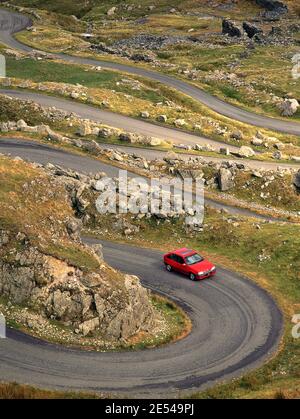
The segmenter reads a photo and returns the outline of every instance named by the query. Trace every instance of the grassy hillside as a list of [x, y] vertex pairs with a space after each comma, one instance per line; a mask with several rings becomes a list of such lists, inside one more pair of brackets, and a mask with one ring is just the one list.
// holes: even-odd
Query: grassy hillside
[[[87, 30], [87, 22], [93, 22], [93, 43], [103, 42], [109, 45], [117, 41], [134, 37], [140, 34], [166, 35], [185, 37], [190, 36], [203, 38], [206, 34], [205, 42], [174, 44], [164, 46], [153, 52], [162, 68], [175, 76], [193, 80], [196, 84], [228, 101], [255, 112], [280, 117], [280, 111], [276, 104], [286, 96], [300, 99], [300, 78], [293, 80], [292, 69], [294, 65], [291, 58], [298, 53], [299, 32], [293, 34], [294, 42], [287, 45], [256, 45], [255, 49], [249, 50], [243, 42], [232, 40], [228, 43], [220, 36], [214, 35], [221, 32], [221, 17], [230, 17], [241, 21], [254, 19], [263, 10], [250, 0], [243, 0], [231, 5], [227, 1], [219, 2], [217, 7], [209, 1], [174, 1], [171, 6], [167, 1], [147, 1], [141, 4], [136, 1], [127, 2], [121, 1], [87, 1], [74, 4], [68, 1], [59, 2], [53, 1], [48, 2], [29, 0], [14, 0], [18, 4], [28, 5], [48, 10], [40, 13], [43, 19], [35, 22], [36, 30], [32, 32], [25, 32], [17, 36], [20, 40], [35, 47], [46, 50], [95, 55], [89, 49], [89, 44], [80, 35]], [[273, 26], [283, 25], [283, 33], [286, 25], [297, 23], [298, 2], [288, 1], [291, 11], [289, 21], [264, 23], [260, 24], [267, 35]], [[121, 56], [102, 54], [101, 58], [112, 60], [123, 60]], [[117, 8], [112, 16], [107, 16], [107, 12], [114, 4]], [[70, 14], [76, 13], [83, 20], [75, 20]], [[300, 108], [293, 118], [299, 120]], [[131, 49], [139, 52], [139, 44]], [[171, 13], [173, 7], [177, 13]], [[192, 76], [188, 71], [193, 71]], [[146, 18], [137, 19], [142, 16]]]
[[21, 232], [27, 236], [32, 244], [44, 253], [66, 260], [71, 264], [84, 270], [95, 270], [99, 268], [99, 263], [88, 250], [70, 239], [66, 229], [66, 225], [73, 215], [64, 187], [59, 185], [33, 166], [17, 160], [12, 161], [4, 157], [0, 157], [0, 228], [16, 233]]
[[113, 7], [117, 7], [119, 12], [116, 13], [125, 17], [137, 17], [149, 14], [165, 13], [174, 8], [180, 12], [192, 12], [207, 13], [207, 12], [220, 15], [227, 13], [237, 16], [241, 16], [247, 14], [251, 15], [261, 9], [251, 0], [241, 0], [235, 4], [229, 4], [228, 0], [222, 0], [218, 1], [218, 5], [212, 4], [210, 0], [173, 0], [171, 4], [168, 0], [146, 0], [142, 2], [135, 0], [80, 0], [75, 3], [71, 0], [53, 0], [45, 2], [44, 0], [13, 0], [11, 3], [24, 6], [50, 10], [58, 13], [73, 14], [80, 17], [95, 18], [99, 16], [107, 14], [107, 11]]

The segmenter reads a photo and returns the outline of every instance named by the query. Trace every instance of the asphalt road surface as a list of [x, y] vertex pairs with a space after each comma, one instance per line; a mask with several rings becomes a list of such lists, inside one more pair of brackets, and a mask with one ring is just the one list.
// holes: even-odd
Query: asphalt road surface
[[[31, 384], [46, 388], [117, 392], [140, 396], [165, 396], [207, 386], [218, 380], [236, 376], [263, 363], [277, 348], [282, 329], [282, 317], [278, 308], [269, 295], [251, 282], [235, 273], [219, 268], [217, 276], [212, 280], [193, 282], [179, 275], [167, 273], [163, 266], [160, 252], [106, 242], [102, 242], [104, 246], [105, 259], [112, 266], [125, 272], [137, 275], [141, 278], [144, 285], [173, 299], [185, 309], [192, 319], [193, 327], [191, 334], [182, 341], [155, 349], [136, 352], [106, 353], [88, 353], [48, 344], [27, 336], [15, 330], [9, 330], [7, 340], [0, 340], [0, 380]], [[76, 155], [36, 143], [19, 140], [9, 139], [0, 141], [0, 151], [41, 163], [50, 162], [85, 172], [94, 172], [105, 170], [113, 177], [116, 173], [116, 168], [101, 163], [93, 159]], [[96, 240], [86, 239], [88, 243]]]
[[[58, 57], [71, 62], [80, 64], [99, 65], [104, 68], [117, 70], [144, 77], [154, 80], [176, 89], [202, 103], [211, 109], [220, 114], [235, 120], [256, 126], [264, 128], [296, 135], [300, 135], [300, 123], [289, 120], [276, 119], [257, 114], [247, 111], [225, 102], [214, 96], [189, 83], [170, 76], [159, 73], [155, 71], [147, 70], [138, 67], [110, 62], [86, 58], [64, 55], [66, 54], [53, 54]], [[28, 17], [18, 13], [14, 13], [2, 9], [0, 12], [0, 41], [12, 48], [18, 49], [27, 52], [32, 50], [32, 48], [22, 44], [15, 39], [12, 35], [31, 25], [31, 21]]]

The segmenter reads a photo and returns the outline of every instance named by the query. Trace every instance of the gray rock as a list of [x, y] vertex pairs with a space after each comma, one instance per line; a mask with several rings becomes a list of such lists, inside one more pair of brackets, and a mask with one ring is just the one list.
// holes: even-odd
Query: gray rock
[[157, 117], [157, 121], [162, 123], [166, 123], [168, 119], [166, 115], [160, 115]]
[[234, 178], [232, 173], [229, 169], [223, 168], [222, 167], [219, 171], [218, 176], [218, 183], [221, 191], [227, 191], [233, 188], [234, 186]]
[[238, 153], [240, 157], [242, 157], [247, 158], [255, 156], [255, 152], [251, 147], [243, 146], [239, 149]]
[[231, 138], [239, 141], [243, 139], [243, 137], [244, 137], [242, 132], [240, 130], [236, 130], [232, 132], [230, 136]]
[[249, 38], [253, 38], [255, 35], [263, 32], [262, 29], [259, 28], [255, 25], [251, 23], [247, 22], [243, 22], [243, 28], [244, 30], [247, 34]]
[[80, 238], [80, 234], [82, 225], [79, 219], [73, 219], [69, 221], [66, 226], [68, 234], [72, 239], [77, 240]]
[[107, 12], [107, 16], [114, 16], [116, 11], [117, 11], [117, 7], [111, 7]]
[[286, 4], [282, 1], [278, 0], [256, 0], [256, 3], [261, 6], [265, 8], [269, 11], [276, 11], [274, 12], [279, 13], [283, 14], [288, 12], [288, 8]]
[[100, 325], [100, 322], [98, 317], [97, 317], [90, 320], [88, 320], [84, 322], [79, 325], [79, 329], [83, 336], [86, 336], [98, 329]]
[[103, 246], [99, 243], [98, 244], [94, 244], [91, 246], [93, 250], [97, 256], [100, 262], [100, 263], [104, 262], [103, 250]]
[[235, 22], [227, 19], [224, 19], [222, 22], [222, 33], [231, 37], [242, 37], [244, 32], [242, 27]]
[[263, 140], [256, 137], [255, 137], [251, 140], [251, 144], [255, 146], [262, 146], [264, 142]]
[[150, 115], [148, 111], [142, 111], [140, 115], [141, 117], [142, 118], [147, 119], [151, 116]]
[[300, 105], [296, 99], [285, 99], [285, 100], [281, 102], [278, 106], [279, 110], [280, 110], [282, 115], [285, 116], [293, 116], [297, 111]]
[[[0, 258], [0, 295], [8, 299], [14, 304], [25, 304], [29, 308], [34, 308], [40, 315], [69, 324], [72, 328], [85, 336], [95, 332], [101, 332], [101, 336], [106, 339], [126, 339], [140, 331], [148, 331], [157, 325], [160, 318], [150, 302], [149, 292], [141, 286], [138, 278], [114, 272], [119, 276], [118, 281], [111, 280], [107, 274], [103, 276], [101, 270], [90, 272], [83, 272], [64, 261], [43, 254], [26, 244], [26, 247], [20, 250], [10, 251], [9, 259]], [[0, 247], [2, 252], [8, 240], [9, 232], [0, 231]], [[99, 261], [101, 258], [102, 247], [96, 249]]]

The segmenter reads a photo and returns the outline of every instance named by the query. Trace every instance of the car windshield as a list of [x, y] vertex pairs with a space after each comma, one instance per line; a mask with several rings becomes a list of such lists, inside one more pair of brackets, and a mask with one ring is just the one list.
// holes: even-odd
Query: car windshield
[[185, 261], [187, 265], [192, 265], [200, 262], [204, 260], [203, 257], [202, 257], [198, 254], [193, 254], [193, 255], [186, 257]]

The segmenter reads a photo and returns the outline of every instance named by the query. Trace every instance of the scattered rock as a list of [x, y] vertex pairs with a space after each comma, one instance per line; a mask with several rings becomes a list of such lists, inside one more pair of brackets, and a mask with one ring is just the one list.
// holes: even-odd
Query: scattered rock
[[114, 7], [110, 8], [107, 12], [107, 16], [114, 16], [117, 10], [117, 7]]
[[150, 115], [148, 111], [142, 111], [140, 115], [141, 117], [145, 119], [149, 119], [150, 117]]
[[263, 140], [256, 137], [253, 137], [251, 141], [251, 144], [255, 146], [262, 146], [264, 142]]
[[184, 127], [186, 125], [186, 121], [183, 119], [178, 119], [174, 121], [174, 125], [177, 127]]
[[234, 186], [234, 179], [232, 173], [229, 169], [223, 168], [221, 168], [218, 174], [218, 183], [221, 190], [222, 191], [227, 191], [233, 188]]
[[255, 152], [251, 147], [245, 146], [243, 146], [239, 149], [238, 154], [240, 157], [249, 158], [255, 156]]
[[247, 34], [249, 38], [253, 38], [255, 35], [263, 32], [262, 29], [259, 28], [255, 25], [251, 23], [247, 22], [243, 22], [243, 28], [244, 30]]
[[222, 23], [222, 33], [231, 37], [239, 37], [239, 38], [243, 36], [243, 28], [235, 22], [227, 19], [224, 19]]
[[236, 140], [238, 141], [242, 140], [244, 136], [243, 137], [243, 133], [239, 130], [236, 130], [230, 134], [230, 136], [231, 138]]
[[168, 119], [166, 115], [160, 115], [157, 117], [157, 121], [162, 123], [166, 123]]
[[300, 105], [296, 99], [285, 99], [285, 100], [281, 102], [278, 106], [279, 110], [280, 110], [282, 115], [285, 116], [293, 116], [297, 111]]

